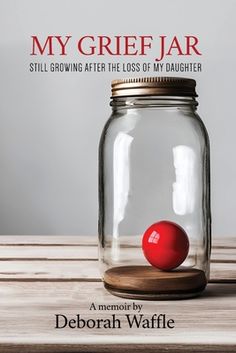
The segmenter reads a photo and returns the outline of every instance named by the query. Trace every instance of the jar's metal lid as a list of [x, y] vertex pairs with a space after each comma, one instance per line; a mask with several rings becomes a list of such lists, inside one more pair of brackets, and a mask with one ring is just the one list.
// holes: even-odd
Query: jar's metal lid
[[111, 85], [112, 89], [112, 98], [118, 97], [137, 96], [190, 96], [195, 97], [197, 96], [195, 88], [196, 88], [196, 82], [194, 79], [178, 77], [146, 77], [142, 78], [132, 78], [113, 80]]

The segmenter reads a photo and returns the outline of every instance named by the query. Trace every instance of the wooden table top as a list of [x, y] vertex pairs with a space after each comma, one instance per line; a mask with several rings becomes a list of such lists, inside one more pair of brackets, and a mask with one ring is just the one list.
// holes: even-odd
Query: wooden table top
[[[100, 277], [97, 258], [97, 237], [83, 236], [0, 236], [0, 352], [6, 353], [11, 352], [23, 353], [38, 352], [144, 352], [182, 352], [236, 352], [236, 243], [234, 238], [214, 239], [211, 261], [211, 280], [202, 296], [194, 299], [175, 301], [133, 301], [123, 299], [110, 295], [103, 287]], [[124, 324], [124, 314], [135, 314], [133, 310], [128, 311], [104, 310], [104, 305], [123, 305], [133, 303], [143, 304], [142, 313], [145, 317], [151, 318], [153, 314], [164, 314], [175, 321], [175, 328], [170, 330], [166, 329], [127, 328]], [[71, 319], [78, 314], [85, 319], [98, 318], [106, 319], [110, 315], [115, 314], [122, 324], [121, 329], [74, 329], [67, 327], [60, 329], [55, 329], [55, 314], [62, 314]], [[97, 311], [90, 310], [92, 303], [96, 305]], [[98, 310], [98, 305], [101, 305], [102, 310]]]

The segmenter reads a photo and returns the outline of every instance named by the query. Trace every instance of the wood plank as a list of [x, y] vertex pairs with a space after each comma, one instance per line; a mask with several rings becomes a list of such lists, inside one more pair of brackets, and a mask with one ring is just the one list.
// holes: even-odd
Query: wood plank
[[[65, 280], [71, 280], [75, 281], [82, 280], [96, 280], [100, 281], [101, 276], [99, 270], [98, 262], [93, 260], [82, 260], [73, 261], [73, 260], [62, 261], [64, 260], [38, 261], [39, 260], [31, 261], [24, 260], [18, 261], [0, 261], [0, 281], [13, 280]], [[214, 282], [220, 281], [231, 282], [236, 281], [236, 263], [211, 263], [211, 281]]]
[[236, 249], [229, 248], [225, 249], [219, 248], [212, 248], [211, 257], [211, 261], [216, 262], [236, 262]]
[[30, 245], [35, 246], [39, 245], [44, 246], [44, 245], [48, 246], [52, 245], [52, 246], [56, 245], [60, 246], [69, 245], [80, 245], [87, 244], [85, 245], [91, 244], [96, 245], [98, 239], [97, 235], [92, 236], [90, 235], [0, 235], [0, 246], [9, 244], [10, 245]]
[[[142, 314], [150, 319], [153, 314], [165, 313], [167, 317], [175, 320], [175, 329], [159, 329], [127, 328], [127, 322], [125, 314], [135, 314], [134, 310], [89, 311], [89, 307], [93, 301], [97, 305], [105, 304], [118, 305], [126, 303], [128, 301], [110, 295], [103, 288], [102, 283], [74, 283], [60, 282], [54, 283], [34, 282], [30, 284], [23, 282], [7, 282], [0, 285], [0, 293], [1, 298], [0, 305], [0, 352], [56, 352], [108, 352], [113, 351], [124, 352], [128, 349], [134, 352], [141, 352], [144, 347], [146, 352], [189, 352], [192, 346], [194, 352], [236, 352], [236, 307], [235, 302], [236, 284], [229, 285], [223, 284], [210, 284], [202, 296], [193, 300], [149, 302], [141, 301], [135, 302], [143, 305]], [[121, 321], [121, 329], [72, 329], [67, 327], [63, 329], [55, 329], [55, 313], [60, 313], [72, 318], [78, 313], [85, 319], [105, 319], [114, 313]]]
[[[50, 246], [59, 245], [63, 246], [64, 245], [75, 245], [90, 244], [97, 245], [97, 235], [0, 235], [0, 246], [10, 244], [14, 245], [18, 244], [25, 245], [45, 245]], [[218, 247], [223, 249], [226, 248], [232, 248], [236, 249], [236, 236], [227, 236], [221, 237], [213, 236], [212, 241], [213, 247]], [[134, 237], [132, 235], [132, 240]], [[130, 239], [130, 237], [127, 238]]]
[[[49, 243], [43, 243], [43, 236], [39, 237], [37, 235], [38, 241], [32, 244], [28, 243], [24, 244], [13, 236], [16, 242], [11, 244], [9, 240], [5, 239], [9, 244], [7, 245], [3, 243], [0, 235], [0, 260], [9, 259], [7, 260], [14, 259], [32, 260], [39, 259], [45, 260], [58, 259], [67, 260], [78, 259], [96, 259], [98, 255], [98, 250], [96, 241], [96, 238], [91, 236], [77, 236], [78, 245], [75, 241], [70, 244], [65, 243], [57, 244], [58, 239], [54, 238], [50, 237]], [[229, 244], [233, 244], [232, 243], [231, 239], [226, 241], [227, 247], [221, 247], [219, 242], [215, 243], [219, 245], [213, 246], [211, 258], [213, 262], [236, 262], [236, 247], [229, 248]], [[32, 243], [34, 239], [34, 235], [30, 237]], [[51, 242], [55, 239], [55, 245]], [[124, 252], [128, 249], [124, 248]], [[65, 237], [63, 239], [68, 240]]]
[[[45, 280], [47, 279], [60, 280], [101, 279], [98, 270], [98, 265], [95, 263], [97, 259], [97, 245], [95, 241], [95, 237], [83, 236], [71, 236], [67, 237], [63, 236], [59, 238], [55, 236], [50, 236], [44, 244], [45, 236], [35, 236], [36, 242], [33, 236], [26, 237], [28, 242], [27, 245], [20, 243], [22, 236], [6, 236], [4, 242], [0, 246], [0, 281], [9, 279], [14, 280], [34, 280]], [[236, 281], [236, 248], [227, 246], [222, 247], [222, 239], [220, 239], [212, 250], [211, 281]], [[232, 239], [226, 239], [225, 244], [234, 244]], [[16, 242], [9, 245], [4, 245], [10, 239]], [[70, 242], [75, 241], [72, 245], [65, 244], [68, 238]], [[128, 251], [125, 247], [122, 251]], [[53, 244], [54, 240], [59, 243]], [[82, 262], [87, 260], [86, 264]], [[40, 246], [37, 242], [41, 242]], [[3, 240], [4, 236], [0, 238]]]
[[236, 282], [236, 263], [211, 263], [210, 276], [210, 281], [213, 282], [217, 283], [218, 282]]
[[0, 260], [21, 260], [43, 260], [57, 260], [90, 259], [97, 259], [98, 255], [98, 247], [94, 245], [89, 245], [81, 244], [79, 245], [73, 245], [75, 246], [68, 245], [62, 246], [58, 245], [50, 246], [44, 246], [40, 245], [34, 246], [30, 245], [26, 246], [18, 245], [13, 246], [11, 245], [4, 245], [0, 246]]
[[[26, 246], [18, 245], [13, 246], [11, 245], [4, 245], [0, 246], [0, 260], [21, 260], [19, 259], [28, 260], [33, 260], [37, 259], [46, 260], [58, 259], [62, 260], [83, 259], [97, 259], [98, 254], [98, 250], [97, 245], [69, 245], [62, 246], [58, 245], [50, 246], [44, 246], [40, 245], [34, 246], [30, 245]], [[236, 262], [236, 249], [225, 249], [213, 248], [212, 251], [211, 260], [214, 262]]]
[[100, 275], [98, 267], [98, 261], [90, 261], [92, 260], [84, 261], [39, 261], [0, 261], [0, 281], [5, 280], [30, 280], [28, 279], [35, 280], [49, 279], [62, 280], [83, 280], [87, 279], [91, 280], [98, 279], [100, 280]]
[[192, 344], [171, 344], [167, 343], [159, 344], [134, 343], [130, 344], [123, 344], [120, 339], [118, 343], [112, 343], [106, 344], [100, 343], [95, 344], [91, 343], [67, 344], [55, 344], [43, 344], [39, 343], [35, 344], [1, 344], [2, 352], [7, 353], [76, 353], [80, 352], [87, 353], [110, 353], [108, 352], [125, 353], [129, 352], [136, 353], [143, 353], [144, 351], [148, 353], [190, 353], [188, 352], [197, 353], [235, 353], [235, 345], [227, 344], [205, 344], [207, 345], [202, 344], [198, 345]]

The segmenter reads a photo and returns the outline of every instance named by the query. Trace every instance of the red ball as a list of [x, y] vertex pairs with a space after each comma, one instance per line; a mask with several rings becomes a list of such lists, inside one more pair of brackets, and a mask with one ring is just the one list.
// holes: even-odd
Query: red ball
[[155, 267], [162, 270], [167, 271], [171, 270], [181, 265], [186, 258], [188, 254], [189, 248], [189, 242], [188, 237], [186, 233], [182, 227], [173, 222], [167, 221], [161, 221], [150, 226], [145, 232], [143, 236], [142, 242], [142, 246], [143, 252], [148, 262]]

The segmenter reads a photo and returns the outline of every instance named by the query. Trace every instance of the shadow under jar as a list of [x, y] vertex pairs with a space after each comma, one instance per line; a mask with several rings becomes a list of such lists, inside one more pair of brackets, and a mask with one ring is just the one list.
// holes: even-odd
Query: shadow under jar
[[[209, 276], [209, 268], [211, 240], [210, 191], [209, 140], [205, 126], [196, 112], [197, 105], [195, 88], [196, 82], [192, 79], [173, 77], [147, 77], [112, 81], [112, 96], [111, 101], [112, 113], [103, 130], [99, 148], [99, 258], [100, 268], [105, 288], [111, 293], [121, 297], [135, 299], [179, 299], [197, 296], [205, 289]], [[142, 244], [143, 235], [150, 226], [163, 220], [168, 224], [173, 224], [183, 230], [187, 237], [189, 247], [185, 258], [178, 267], [165, 270], [151, 265], [144, 255]], [[178, 246], [180, 250], [180, 239], [177, 233], [165, 249], [167, 256], [177, 256]], [[156, 230], [147, 241], [154, 242], [157, 249], [161, 239], [169, 239], [168, 229], [160, 235]], [[162, 247], [156, 254], [157, 262]]]

